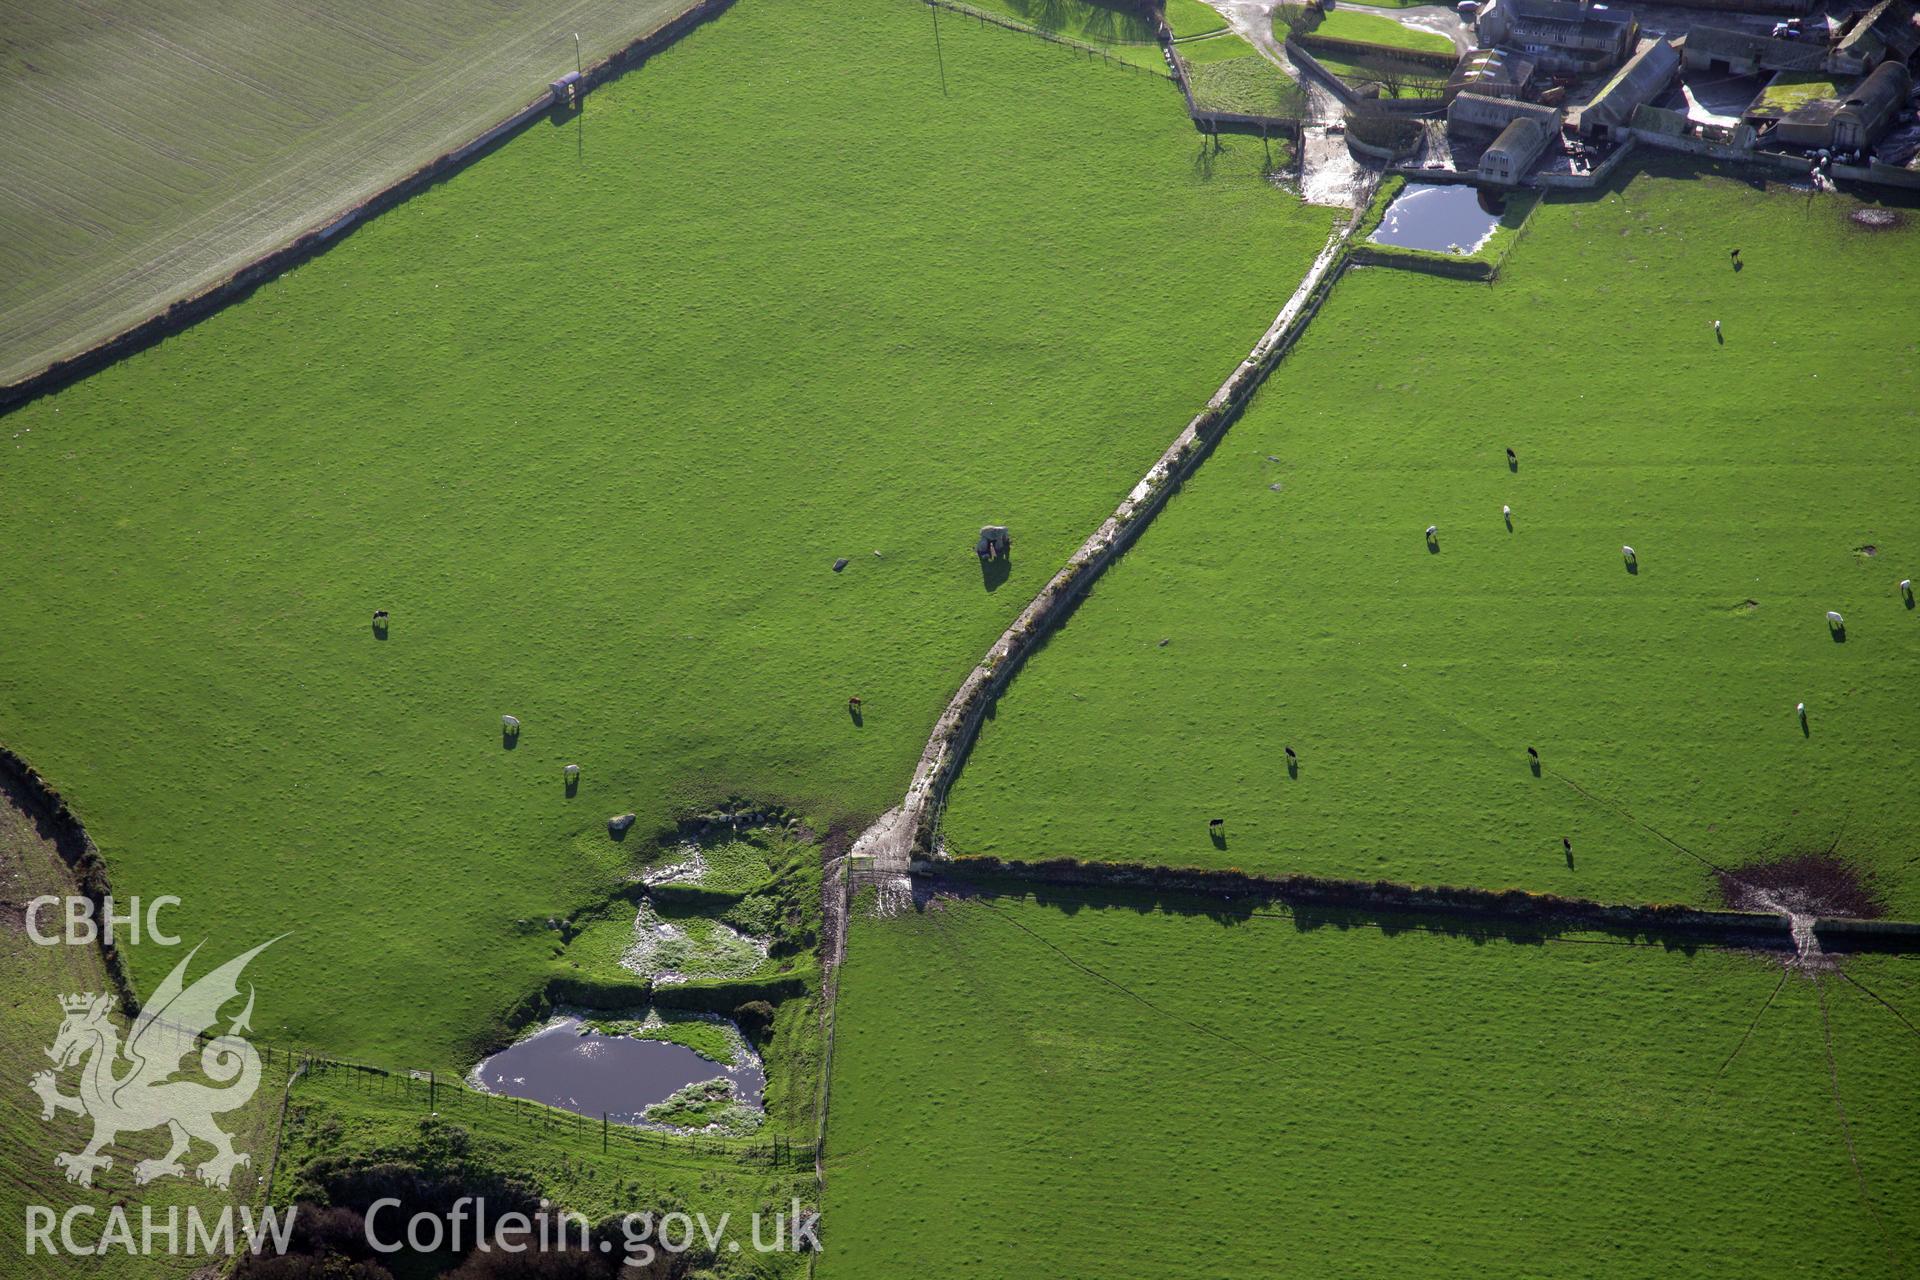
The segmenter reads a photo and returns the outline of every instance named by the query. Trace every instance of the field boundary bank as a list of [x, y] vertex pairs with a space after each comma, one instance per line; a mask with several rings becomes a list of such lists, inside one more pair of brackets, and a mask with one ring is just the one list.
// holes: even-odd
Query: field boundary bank
[[1347, 242], [1353, 223], [1337, 224], [1303, 280], [1260, 339], [1111, 514], [1082, 544], [1004, 631], [965, 678], [941, 714], [920, 757], [902, 803], [869, 828], [856, 843], [850, 856], [872, 860], [870, 874], [904, 880], [914, 855], [930, 853], [939, 847], [938, 825], [946, 793], [971, 748], [986, 713], [1028, 657], [1063, 622], [1108, 564], [1129, 548], [1182, 483], [1203, 462], [1266, 376], [1304, 331], [1347, 266]]
[[[61, 793], [20, 755], [0, 744], [0, 778], [18, 797], [27, 816], [49, 828], [56, 851], [72, 876], [78, 893], [91, 902], [95, 920], [101, 919], [112, 892], [105, 861], [85, 827]], [[123, 1013], [130, 1018], [138, 1015], [141, 1007], [117, 950], [99, 929], [92, 945], [101, 956], [113, 994]]]
[[[254, 290], [317, 256], [363, 223], [457, 173], [554, 110], [550, 97], [543, 94], [471, 139], [440, 154], [360, 202], [337, 212], [324, 223], [253, 259], [216, 283], [165, 305], [156, 314], [85, 349], [0, 388], [0, 416], [67, 386], [192, 326], [250, 295]], [[582, 95], [634, 69], [693, 29], [729, 10], [735, 0], [696, 0], [689, 8], [582, 70], [579, 91]]]
[[[1067, 858], [1030, 862], [986, 856], [915, 859], [914, 870], [942, 881], [965, 885], [1068, 885], [1117, 890], [1284, 903], [1289, 906], [1364, 914], [1477, 920], [1545, 935], [1574, 930], [1662, 940], [1796, 951], [1789, 919], [1777, 914], [1688, 907], [1676, 904], [1616, 904], [1530, 892], [1338, 879], [1296, 874], [1265, 876], [1230, 870], [1164, 867], [1137, 863], [1093, 863]], [[1824, 951], [1920, 953], [1920, 922], [1822, 917], [1813, 926]]]

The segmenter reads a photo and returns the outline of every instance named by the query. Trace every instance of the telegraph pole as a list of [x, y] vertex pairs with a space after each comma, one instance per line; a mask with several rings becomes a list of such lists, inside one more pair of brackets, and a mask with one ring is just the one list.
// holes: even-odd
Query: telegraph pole
[[938, 27], [938, 4], [928, 3], [933, 16], [933, 26], [937, 58], [939, 62], [940, 74], [943, 96], [947, 96], [948, 92], [944, 74], [944, 60]]

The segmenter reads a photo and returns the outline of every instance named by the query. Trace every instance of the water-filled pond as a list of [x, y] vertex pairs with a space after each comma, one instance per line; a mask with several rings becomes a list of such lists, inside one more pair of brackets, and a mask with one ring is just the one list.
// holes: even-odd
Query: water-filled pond
[[482, 1061], [471, 1079], [489, 1091], [536, 1101], [597, 1118], [603, 1113], [620, 1122], [638, 1121], [647, 1107], [662, 1101], [685, 1086], [722, 1077], [732, 1079], [739, 1100], [758, 1107], [765, 1085], [764, 1069], [756, 1059], [731, 1067], [723, 1066], [680, 1044], [584, 1031], [576, 1019], [564, 1019]]
[[1445, 253], [1470, 254], [1482, 246], [1498, 225], [1503, 211], [1500, 197], [1488, 195], [1469, 185], [1409, 183], [1388, 207], [1380, 225], [1369, 238], [1371, 242]]

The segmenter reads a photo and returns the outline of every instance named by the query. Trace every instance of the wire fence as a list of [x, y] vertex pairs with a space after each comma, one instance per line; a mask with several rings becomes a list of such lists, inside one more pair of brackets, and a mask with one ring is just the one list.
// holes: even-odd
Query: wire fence
[[[1109, 65], [1166, 79], [1174, 79], [1171, 73], [1113, 56], [1108, 50], [1112, 46], [1102, 46], [1078, 40], [1060, 33], [1021, 23], [1008, 17], [981, 10], [956, 0], [919, 0], [931, 9], [943, 10], [975, 20], [982, 25], [990, 25], [1021, 34], [1033, 36], [1085, 53], [1089, 58], [1098, 57]], [[1126, 47], [1159, 51], [1158, 44], [1146, 42], [1128, 42]]]
[[610, 1113], [591, 1116], [523, 1098], [476, 1089], [461, 1082], [443, 1080], [434, 1071], [398, 1071], [306, 1054], [282, 1059], [309, 1081], [343, 1084], [376, 1099], [401, 1102], [427, 1116], [501, 1119], [576, 1146], [597, 1142], [603, 1154], [620, 1147], [727, 1159], [744, 1165], [812, 1169], [817, 1152], [816, 1142], [796, 1142], [776, 1134], [765, 1142], [675, 1129], [666, 1126], [620, 1122]]

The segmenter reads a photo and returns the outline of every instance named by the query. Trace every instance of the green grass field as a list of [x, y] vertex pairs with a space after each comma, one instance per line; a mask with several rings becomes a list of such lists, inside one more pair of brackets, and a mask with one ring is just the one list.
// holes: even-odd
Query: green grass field
[[[1909, 784], [1920, 728], [1909, 686], [1920, 657], [1920, 618], [1895, 591], [1920, 563], [1920, 361], [1911, 327], [1867, 320], [1842, 297], [1896, 298], [1915, 287], [1920, 229], [1867, 233], [1848, 218], [1855, 204], [1706, 176], [1641, 175], [1587, 199], [1544, 201], [1493, 289], [1397, 271], [1351, 273], [1216, 453], [1008, 689], [954, 788], [944, 830], [952, 850], [1027, 858], [1059, 855], [1541, 890], [1613, 900], [1714, 901], [1708, 867], [1832, 846], [1870, 871], [1894, 915], [1920, 917], [1919, 796]], [[1846, 616], [1846, 642], [1829, 638], [1826, 610]], [[1206, 831], [1214, 816], [1226, 818], [1224, 849]], [[1621, 545], [1636, 547], [1640, 572], [1626, 573]], [[1745, 270], [1731, 271], [1727, 246], [1743, 248]], [[1540, 751], [1544, 774], [1530, 775], [1526, 747]]]
[[157, 0], [112, 10], [0, 0], [0, 170], [9, 180], [0, 186], [0, 382], [11, 381], [124, 329], [341, 212], [435, 156], [474, 137], [539, 96], [549, 81], [574, 68], [576, 31], [587, 60], [606, 55], [685, 10], [688, 0], [574, 0], [558, 5], [348, 1], [319, 8], [286, 0], [251, 0], [214, 6], [183, 0]]
[[[988, 643], [1148, 465], [1262, 331], [1324, 239], [1329, 219], [1263, 181], [1258, 138], [1203, 147], [1171, 86], [996, 27], [944, 23], [944, 97], [924, 6], [887, 2], [863, 16], [855, 46], [825, 2], [753, 0], [590, 98], [579, 124], [537, 128], [203, 325], [4, 419], [0, 535], [15, 563], [0, 609], [0, 736], [51, 776], [85, 817], [121, 894], [179, 894], [181, 931], [232, 952], [287, 931], [255, 965], [258, 1036], [397, 1067], [459, 1068], [559, 958], [545, 920], [604, 905], [678, 813], [738, 794], [796, 805], [823, 832], [894, 804], [939, 708]], [[1011, 575], [984, 578], [972, 542], [988, 520], [1014, 529]], [[167, 957], [132, 950], [135, 982], [157, 982]], [[608, 815], [641, 815], [624, 845], [608, 839]], [[1153, 271], [1167, 251], [1183, 258], [1178, 289]], [[503, 749], [501, 714], [524, 722], [515, 750]], [[584, 768], [578, 796], [562, 791], [564, 763]], [[369, 632], [374, 608], [392, 611], [388, 639]]]
[[1205, 35], [1226, 29], [1226, 20], [1217, 10], [1199, 0], [1166, 0], [1164, 8], [1165, 19], [1176, 40]]
[[[1368, 43], [1391, 49], [1396, 48], [1428, 52], [1449, 53], [1454, 49], [1452, 41], [1437, 33], [1409, 27], [1390, 17], [1342, 8], [1324, 13], [1311, 28], [1312, 34], [1333, 38]], [[1275, 12], [1275, 35], [1284, 36], [1289, 30], [1286, 14], [1291, 7], [1285, 6]]]
[[[55, 1153], [80, 1153], [94, 1130], [88, 1118], [64, 1112], [43, 1120], [40, 1099], [26, 1087], [35, 1074], [54, 1068], [44, 1051], [54, 1043], [64, 1017], [60, 996], [112, 990], [98, 950], [88, 945], [35, 945], [25, 930], [24, 905], [43, 894], [64, 897], [76, 892], [73, 878], [56, 850], [51, 826], [30, 815], [23, 797], [9, 784], [0, 785], [0, 993], [0, 1069], [8, 1086], [0, 1091], [0, 1235], [0, 1269], [11, 1280], [37, 1280], [71, 1276], [79, 1264], [98, 1277], [189, 1277], [200, 1263], [186, 1256], [132, 1256], [117, 1249], [86, 1264], [26, 1246], [29, 1205], [61, 1214], [84, 1204], [94, 1215], [74, 1220], [79, 1241], [98, 1240], [113, 1205], [127, 1206], [137, 1224], [141, 1205], [164, 1217], [171, 1209], [214, 1217], [231, 1204], [263, 1204], [259, 1182], [272, 1161], [281, 1088], [288, 1066], [283, 1058], [263, 1065], [261, 1085], [247, 1105], [221, 1116], [236, 1149], [253, 1160], [226, 1192], [193, 1181], [167, 1178], [141, 1186], [134, 1180], [137, 1161], [163, 1156], [169, 1144], [164, 1130], [128, 1131], [104, 1149], [114, 1166], [97, 1174], [91, 1189], [70, 1184], [54, 1162]], [[57, 1071], [57, 1086], [63, 1095], [77, 1096], [78, 1070]], [[39, 917], [40, 930], [59, 933], [58, 908]], [[190, 1168], [210, 1153], [203, 1145], [191, 1153]], [[116, 1014], [113, 1022], [123, 1038], [129, 1023]]]
[[[1304, 922], [1216, 903], [1187, 915], [1128, 900], [1103, 905], [1068, 893], [1041, 904], [1018, 898], [936, 902], [924, 913], [856, 923], [843, 976], [821, 1275], [1118, 1276], [1162, 1275], [1715, 1276], [1815, 1269], [1835, 1275], [1904, 1275], [1920, 1228], [1920, 1177], [1909, 1155], [1919, 1136], [1920, 1045], [1892, 1014], [1843, 978], [1785, 977], [1775, 959], [1710, 949], [1693, 954], [1581, 937], [1534, 945]], [[1912, 959], [1855, 959], [1848, 973], [1908, 1012], [1920, 998]], [[1823, 998], [1848, 1131], [1841, 1132], [1827, 1060]]]

